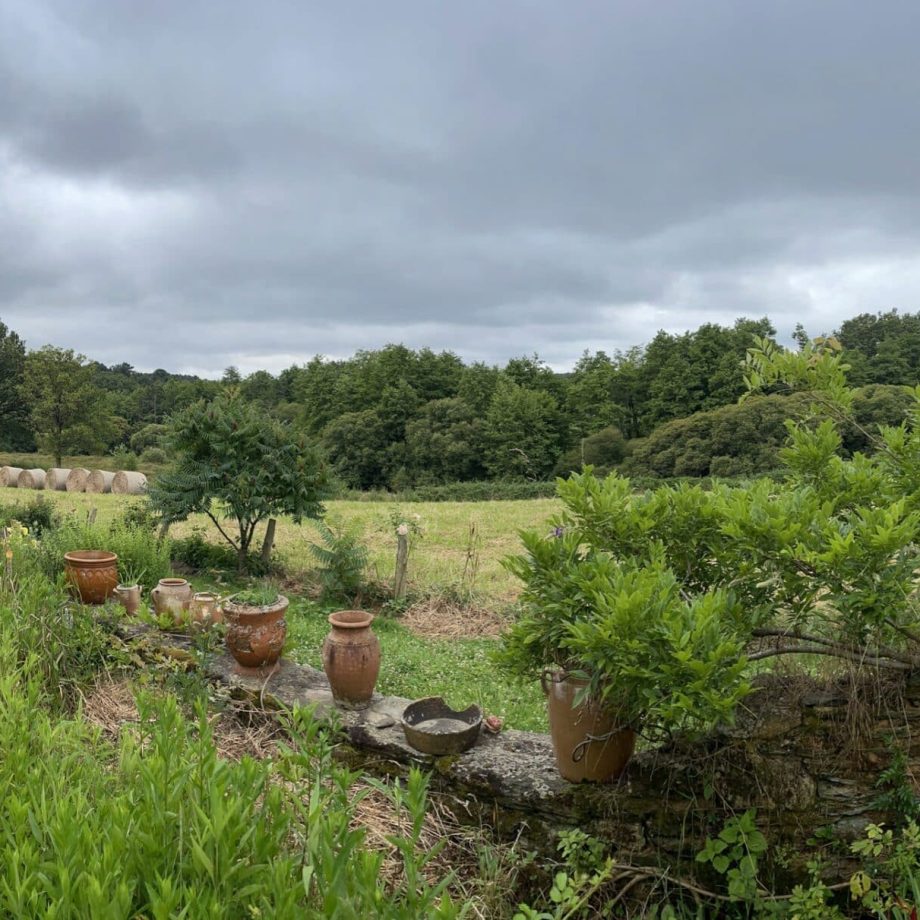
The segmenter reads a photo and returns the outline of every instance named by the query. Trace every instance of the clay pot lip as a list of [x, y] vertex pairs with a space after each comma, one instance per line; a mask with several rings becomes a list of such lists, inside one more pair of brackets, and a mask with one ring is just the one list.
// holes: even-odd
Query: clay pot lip
[[359, 610], [341, 610], [334, 612], [328, 616], [328, 621], [333, 627], [341, 629], [360, 629], [368, 627], [375, 619], [374, 615], [368, 612]]
[[135, 589], [140, 590], [140, 584], [136, 583], [128, 585], [119, 582], [116, 587], [116, 590], [121, 590], [130, 591]]
[[65, 552], [64, 557], [66, 563], [86, 567], [105, 567], [117, 562], [118, 558], [116, 554], [109, 551], [93, 550], [76, 550]]
[[234, 616], [241, 617], [253, 617], [280, 610], [286, 609], [289, 603], [288, 597], [279, 594], [277, 600], [271, 604], [259, 606], [253, 606], [246, 604], [240, 604], [232, 600], [223, 601], [222, 607], [225, 613], [230, 611]]
[[189, 584], [189, 582], [185, 579], [171, 577], [167, 578], [159, 579], [158, 586], [175, 587], [181, 587]]
[[215, 601], [219, 600], [219, 595], [213, 592], [209, 592], [197, 592], [193, 593], [193, 599], [206, 599]]

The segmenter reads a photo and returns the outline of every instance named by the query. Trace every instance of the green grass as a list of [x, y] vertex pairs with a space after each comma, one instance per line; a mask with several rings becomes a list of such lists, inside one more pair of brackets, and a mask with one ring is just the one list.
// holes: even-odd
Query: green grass
[[[538, 684], [519, 686], [498, 673], [488, 654], [495, 645], [495, 639], [436, 639], [420, 637], [393, 619], [378, 617], [372, 626], [381, 643], [381, 670], [376, 689], [381, 693], [413, 699], [436, 695], [441, 696], [454, 708], [464, 708], [473, 703], [480, 705], [484, 713], [502, 716], [508, 728], [547, 732], [546, 706]], [[308, 601], [293, 602], [286, 616], [290, 649], [286, 654], [294, 660], [322, 669], [321, 649], [323, 640], [329, 631], [327, 616], [336, 607], [324, 607]]]
[[[409, 579], [410, 591], [419, 596], [452, 596], [473, 594], [482, 606], [498, 609], [513, 601], [519, 591], [516, 579], [501, 566], [501, 559], [520, 550], [519, 530], [546, 526], [547, 519], [561, 507], [554, 498], [516, 501], [410, 503], [339, 501], [327, 502], [327, 519], [331, 522], [355, 522], [369, 548], [369, 569], [373, 578], [390, 583], [395, 565], [396, 542], [394, 519], [411, 519], [422, 531], [410, 538]], [[296, 576], [305, 574], [314, 566], [308, 544], [321, 541], [318, 532], [309, 521], [299, 525], [282, 518], [276, 530], [276, 553], [287, 571]], [[84, 514], [96, 508], [98, 521], [104, 524], [117, 516], [138, 497], [106, 494], [87, 494], [44, 491], [40, 493], [66, 513]], [[198, 531], [216, 543], [220, 539], [212, 523], [200, 514], [173, 528], [171, 533], [178, 537]], [[28, 502], [38, 493], [31, 490], [1, 489], [1, 503]]]

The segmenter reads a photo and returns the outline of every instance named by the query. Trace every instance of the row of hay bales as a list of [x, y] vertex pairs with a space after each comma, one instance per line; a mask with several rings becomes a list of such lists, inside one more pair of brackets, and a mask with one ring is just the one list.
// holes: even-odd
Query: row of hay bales
[[132, 471], [119, 471], [114, 473], [109, 471], [80, 468], [67, 469], [53, 468], [48, 470], [38, 469], [26, 469], [4, 465], [0, 470], [0, 486], [23, 489], [41, 489], [57, 491], [82, 492], [97, 494], [108, 493], [137, 495], [147, 491], [147, 479], [143, 473]]

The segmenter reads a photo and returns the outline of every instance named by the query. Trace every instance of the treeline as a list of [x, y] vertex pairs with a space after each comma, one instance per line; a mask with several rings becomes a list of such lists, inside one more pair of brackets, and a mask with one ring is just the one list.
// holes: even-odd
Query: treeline
[[[409, 489], [463, 482], [543, 480], [585, 465], [663, 476], [732, 475], [769, 469], [786, 434], [781, 423], [790, 414], [785, 396], [767, 396], [736, 405], [744, 388], [740, 363], [754, 336], [776, 335], [767, 318], [738, 320], [731, 328], [708, 324], [685, 334], [658, 333], [649, 344], [622, 352], [585, 352], [570, 373], [557, 374], [536, 356], [515, 358], [502, 367], [463, 362], [456, 354], [394, 345], [335, 361], [318, 357], [275, 375], [260, 370], [244, 378], [232, 367], [217, 381], [156, 371], [141, 374], [126, 363], [109, 367], [52, 346], [28, 352], [18, 335], [0, 322], [0, 449], [26, 451], [39, 447], [53, 454], [131, 451], [161, 463], [163, 424], [176, 411], [231, 386], [272, 414], [305, 429], [322, 444], [342, 484], [355, 489]], [[844, 348], [855, 385], [914, 385], [920, 378], [920, 315], [892, 312], [848, 319], [834, 333]], [[898, 420], [904, 402], [895, 388], [864, 397], [874, 408], [861, 420], [868, 425]]]

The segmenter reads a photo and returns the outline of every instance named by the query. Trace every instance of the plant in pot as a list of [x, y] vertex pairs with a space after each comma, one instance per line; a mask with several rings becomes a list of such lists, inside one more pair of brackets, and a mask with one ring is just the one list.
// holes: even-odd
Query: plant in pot
[[238, 593], [225, 600], [222, 607], [223, 617], [226, 623], [226, 645], [241, 671], [258, 671], [276, 664], [283, 648], [286, 635], [286, 623], [284, 616], [289, 603], [288, 598], [280, 594], [276, 586], [268, 583]]
[[618, 561], [609, 553], [586, 542], [584, 533], [558, 528], [552, 537], [522, 533], [525, 554], [506, 560], [505, 565], [524, 582], [519, 616], [504, 639], [497, 659], [504, 668], [522, 679], [541, 678], [548, 700], [550, 723], [557, 765], [562, 776], [569, 781], [609, 781], [621, 775], [632, 754], [637, 732], [653, 740], [677, 731], [702, 730], [732, 718], [736, 704], [751, 690], [743, 677], [746, 664], [734, 625], [739, 620], [739, 605], [727, 591], [710, 591], [689, 599], [673, 574], [658, 557], [643, 563]]
[[139, 607], [141, 598], [141, 586], [145, 573], [144, 569], [132, 567], [133, 566], [125, 564], [120, 567], [120, 580], [115, 590], [115, 594], [128, 615], [135, 615]]

